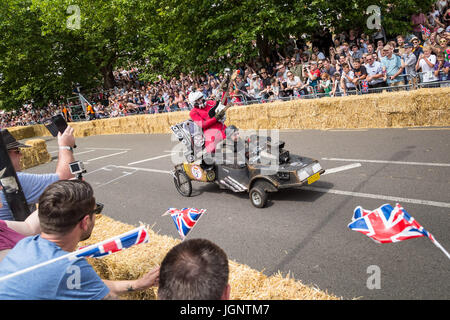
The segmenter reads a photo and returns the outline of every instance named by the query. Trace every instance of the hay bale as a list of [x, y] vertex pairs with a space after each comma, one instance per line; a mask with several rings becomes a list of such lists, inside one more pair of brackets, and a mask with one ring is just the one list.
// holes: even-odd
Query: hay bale
[[32, 138], [36, 135], [32, 126], [19, 126], [17, 127], [11, 127], [6, 129], [13, 135], [13, 137], [17, 140], [21, 140], [29, 138]]
[[[231, 300], [268, 300], [272, 299], [285, 300], [305, 299], [310, 300], [339, 300], [340, 298], [312, 287], [306, 286], [288, 275], [283, 277], [280, 273], [270, 277], [247, 266], [230, 260], [229, 262], [230, 270]], [[146, 227], [150, 235], [150, 243], [142, 244], [105, 257], [101, 259], [87, 259], [101, 278], [111, 280], [124, 280], [137, 279], [156, 266], [160, 265], [167, 252], [181, 241], [167, 236], [157, 234], [148, 225]], [[119, 222], [103, 215], [96, 218], [96, 225], [90, 238], [79, 245], [90, 245], [131, 230], [136, 227]], [[154, 300], [157, 296], [157, 288], [152, 288], [144, 291], [124, 294], [123, 298], [136, 300], [140, 299], [147, 300]]]
[[23, 143], [32, 147], [30, 148], [21, 148], [22, 156], [20, 160], [20, 163], [22, 170], [26, 169], [42, 164], [46, 163], [51, 161], [51, 157], [47, 150], [46, 142], [41, 139], [31, 139], [33, 140], [28, 140]]

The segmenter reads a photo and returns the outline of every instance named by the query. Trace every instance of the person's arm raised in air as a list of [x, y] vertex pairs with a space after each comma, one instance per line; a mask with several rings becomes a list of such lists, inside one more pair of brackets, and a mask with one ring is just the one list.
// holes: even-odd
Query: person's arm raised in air
[[59, 149], [58, 160], [56, 168], [56, 173], [59, 177], [60, 180], [65, 180], [70, 179], [75, 176], [70, 172], [69, 163], [74, 162], [73, 148], [75, 144], [74, 129], [68, 125], [66, 129], [62, 134], [58, 132], [58, 143]]

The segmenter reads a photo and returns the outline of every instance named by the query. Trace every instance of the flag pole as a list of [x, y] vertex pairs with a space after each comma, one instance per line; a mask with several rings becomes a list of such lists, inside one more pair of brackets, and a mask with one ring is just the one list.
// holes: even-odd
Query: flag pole
[[126, 236], [141, 229], [146, 228], [143, 226], [139, 227], [119, 235], [100, 242], [95, 244], [90, 245], [78, 250], [73, 251], [66, 254], [58, 257], [38, 264], [18, 271], [7, 275], [0, 278], [0, 281], [6, 280], [25, 273], [35, 270], [39, 268], [53, 263], [65, 259], [73, 259], [77, 256], [96, 247], [104, 244], [113, 240], [117, 238]]
[[444, 249], [446, 248], [443, 248], [441, 244], [433, 237], [433, 240], [432, 241], [435, 245], [437, 247], [446, 255], [449, 260], [450, 258], [450, 254]]

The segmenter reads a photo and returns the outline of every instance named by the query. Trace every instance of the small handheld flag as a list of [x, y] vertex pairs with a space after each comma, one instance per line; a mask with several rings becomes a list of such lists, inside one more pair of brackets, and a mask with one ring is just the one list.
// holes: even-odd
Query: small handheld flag
[[420, 23], [420, 27], [422, 34], [423, 34], [427, 36], [430, 36], [431, 32], [428, 28], [425, 27], [421, 24]]
[[0, 278], [1, 281], [32, 271], [42, 267], [64, 259], [74, 260], [86, 257], [101, 257], [130, 247], [136, 244], [145, 243], [149, 241], [149, 235], [147, 230], [142, 226], [122, 234], [89, 246], [83, 247], [75, 251], [41, 263], [13, 273]]
[[394, 209], [390, 204], [385, 204], [372, 211], [366, 210], [359, 206], [355, 208], [351, 223], [347, 226], [352, 230], [365, 234], [374, 241], [378, 243], [391, 243], [419, 237], [428, 237], [450, 260], [450, 255], [436, 240], [430, 233], [426, 230], [397, 203]]
[[96, 244], [80, 248], [75, 252], [76, 254], [73, 258], [90, 257], [99, 258], [109, 254], [117, 252], [130, 247], [137, 244], [146, 243], [149, 241], [149, 235], [147, 230], [142, 226], [141, 227], [134, 229], [130, 231], [109, 239]]
[[202, 214], [206, 212], [206, 209], [200, 209], [200, 210], [193, 208], [184, 208], [180, 210], [175, 208], [170, 208], [162, 215], [170, 214], [173, 220], [181, 238], [184, 240], [189, 232], [191, 231], [194, 226], [198, 221], [202, 215]]

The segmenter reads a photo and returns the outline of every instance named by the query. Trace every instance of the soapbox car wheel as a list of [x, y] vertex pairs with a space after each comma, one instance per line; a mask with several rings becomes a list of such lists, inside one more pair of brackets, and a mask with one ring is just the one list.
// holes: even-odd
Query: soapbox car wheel
[[190, 179], [187, 175], [183, 170], [176, 170], [174, 173], [174, 183], [177, 190], [182, 196], [186, 197], [190, 197], [192, 192], [192, 184]]
[[249, 197], [252, 204], [254, 206], [257, 208], [262, 208], [266, 205], [268, 197], [267, 192], [263, 189], [262, 185], [257, 183], [252, 188], [249, 193]]

